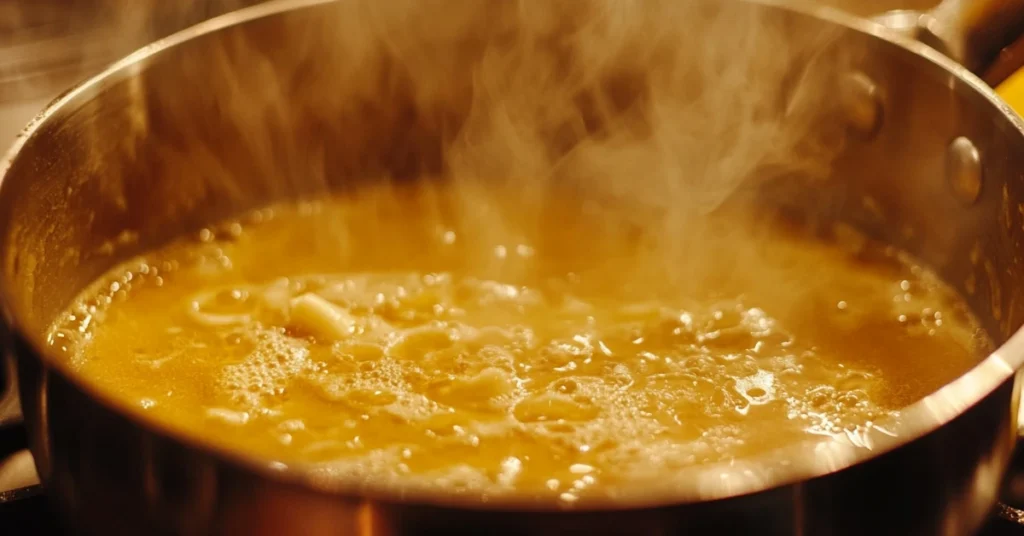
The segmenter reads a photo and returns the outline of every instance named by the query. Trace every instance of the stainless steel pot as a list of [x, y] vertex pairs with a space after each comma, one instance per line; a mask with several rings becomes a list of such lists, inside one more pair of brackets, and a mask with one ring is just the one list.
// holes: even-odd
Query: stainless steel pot
[[[920, 257], [963, 293], [987, 330], [1002, 345], [970, 372], [905, 410], [893, 436], [875, 434], [869, 450], [836, 443], [799, 444], [746, 464], [700, 467], [673, 478], [681, 483], [675, 495], [601, 509], [566, 509], [527, 503], [461, 501], [378, 488], [369, 482], [324, 483], [300, 471], [215, 450], [130, 416], [46, 354], [42, 338], [47, 323], [81, 288], [115, 264], [204, 224], [269, 202], [338, 187], [380, 170], [404, 178], [437, 171], [446, 123], [460, 108], [434, 110], [402, 91], [405, 83], [382, 69], [375, 91], [357, 94], [322, 87], [347, 67], [345, 50], [327, 44], [333, 18], [353, 15], [345, 1], [279, 0], [213, 19], [141, 50], [63, 95], [33, 121], [0, 167], [0, 281], [6, 345], [16, 364], [22, 409], [36, 466], [49, 495], [76, 530], [88, 533], [173, 534], [378, 534], [431, 533], [550, 534], [580, 533], [967, 534], [977, 529], [990, 510], [1016, 440], [1018, 395], [1014, 374], [1024, 362], [1024, 222], [1024, 124], [976, 75], [927, 46], [877, 25], [827, 9], [748, 2], [727, 3], [719, 8], [762, 17], [796, 35], [830, 33], [822, 64], [843, 71], [832, 79], [840, 106], [821, 106], [823, 120], [848, 126], [849, 139], [826, 183], [781, 182], [756, 194], [807, 219], [843, 220]], [[1019, 1], [976, 2], [961, 4], [998, 17], [962, 18], [960, 10], [888, 17], [906, 30], [944, 38], [945, 48], [983, 73], [1020, 28], [1024, 7]], [[1000, 22], [1004, 33], [982, 33], [973, 22]], [[247, 128], [256, 125], [271, 136], [254, 137]]]

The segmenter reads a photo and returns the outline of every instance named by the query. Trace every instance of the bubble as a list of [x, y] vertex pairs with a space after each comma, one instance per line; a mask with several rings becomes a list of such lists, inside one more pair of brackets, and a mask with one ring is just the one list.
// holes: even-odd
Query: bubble
[[300, 419], [290, 419], [281, 422], [278, 426], [281, 429], [286, 431], [293, 432], [300, 431], [305, 429], [305, 423]]
[[251, 415], [247, 412], [241, 412], [223, 408], [208, 408], [205, 413], [208, 418], [214, 419], [230, 425], [238, 426], [246, 424], [250, 419]]
[[282, 328], [272, 329], [254, 327], [238, 333], [252, 349], [241, 363], [223, 367], [220, 377], [221, 385], [227, 388], [235, 402], [248, 407], [258, 407], [266, 403], [265, 399], [277, 396], [278, 389], [284, 388], [304, 370], [310, 365], [308, 346], [304, 341], [287, 336]]
[[501, 464], [501, 471], [498, 477], [498, 482], [504, 486], [512, 486], [517, 478], [523, 466], [522, 462], [519, 458], [513, 457], [506, 457]]
[[583, 475], [587, 474], [594, 471], [594, 467], [590, 466], [590, 465], [578, 463], [579, 464], [574, 464], [569, 467], [569, 471], [574, 474]]
[[570, 378], [564, 378], [555, 381], [552, 386], [556, 392], [565, 395], [571, 395], [576, 392], [579, 386], [576, 381]]
[[761, 405], [769, 402], [774, 399], [776, 380], [774, 374], [761, 370], [754, 375], [735, 379], [736, 390], [742, 394], [750, 404]]

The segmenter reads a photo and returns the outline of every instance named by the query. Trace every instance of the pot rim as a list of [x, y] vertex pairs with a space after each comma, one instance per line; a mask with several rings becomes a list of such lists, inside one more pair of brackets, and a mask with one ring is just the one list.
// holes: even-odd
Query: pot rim
[[[868, 449], [828, 438], [803, 440], [742, 461], [701, 464], [679, 470], [655, 488], [649, 486], [613, 499], [590, 499], [577, 506], [530, 498], [493, 496], [481, 501], [479, 492], [467, 494], [441, 493], [394, 484], [370, 483], [342, 478], [324, 478], [308, 467], [281, 464], [201, 442], [118, 403], [49, 356], [41, 334], [27, 332], [8, 291], [0, 287], [0, 306], [7, 326], [47, 368], [110, 411], [149, 432], [193, 449], [197, 454], [259, 476], [340, 497], [357, 497], [388, 503], [406, 503], [477, 510], [564, 511], [578, 512], [646, 509], [725, 499], [783, 487], [827, 475], [879, 456], [913, 442], [943, 426], [986, 397], [1012, 377], [1024, 362], [1024, 328], [1013, 333], [1007, 341], [967, 372], [926, 397], [902, 409], [899, 418], [887, 424], [887, 429], [873, 426], [866, 435]], [[7, 175], [28, 140], [54, 117], [100, 94], [106, 88], [136, 74], [154, 57], [203, 36], [260, 19], [345, 0], [271, 0], [201, 22], [141, 48], [58, 96], [23, 129], [0, 163], [0, 197], [5, 189]], [[796, 5], [786, 0], [742, 0], [746, 3], [789, 11], [892, 43], [923, 60], [928, 67], [953, 78], [1000, 115], [1024, 138], [1024, 122], [988, 85], [961, 65], [921, 43], [893, 32], [881, 25], [828, 7], [809, 3]]]

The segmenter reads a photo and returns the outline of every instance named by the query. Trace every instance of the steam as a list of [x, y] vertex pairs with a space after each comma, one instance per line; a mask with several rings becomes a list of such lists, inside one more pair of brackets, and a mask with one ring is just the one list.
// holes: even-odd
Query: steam
[[359, 15], [335, 29], [349, 41], [380, 42], [405, 75], [420, 106], [464, 99], [469, 105], [465, 118], [444, 150], [446, 171], [457, 179], [485, 180], [489, 186], [508, 185], [529, 197], [553, 183], [574, 182], [593, 192], [657, 207], [704, 214], [716, 208], [757, 169], [772, 164], [824, 173], [835, 147], [806, 147], [806, 141], [819, 138], [820, 107], [806, 106], [828, 90], [826, 69], [812, 70], [808, 61], [828, 40], [826, 33], [801, 34], [756, 9], [735, 2], [594, 0], [490, 2], [401, 0], [393, 2], [362, 2]]
[[[817, 25], [811, 31], [754, 5], [734, 1], [594, 0], [488, 2], [399, 0], [388, 2], [359, 2], [358, 14], [333, 28], [350, 50], [359, 43], [382, 43], [383, 56], [354, 63], [362, 68], [376, 62], [392, 65], [403, 90], [410, 93], [418, 111], [444, 110], [433, 119], [441, 124], [440, 171], [462, 198], [457, 214], [480, 232], [489, 231], [484, 243], [507, 243], [519, 237], [543, 235], [544, 211], [573, 211], [574, 199], [607, 224], [601, 240], [621, 241], [624, 248], [635, 248], [633, 229], [641, 227], [660, 261], [682, 278], [693, 261], [694, 243], [724, 238], [709, 235], [708, 218], [739, 190], [781, 177], [799, 176], [803, 180], [824, 180], [843, 145], [828, 111], [843, 58], [824, 54], [835, 35]], [[594, 240], [593, 229], [580, 229], [579, 240]]]
[[[100, 103], [89, 103], [76, 117], [95, 117], [82, 144], [85, 173], [69, 177], [75, 203], [95, 205], [115, 237], [128, 224], [135, 234], [168, 238], [180, 226], [208, 223], [210, 217], [295, 197], [317, 197], [368, 180], [397, 186], [427, 178], [419, 203], [432, 222], [466, 230], [459, 240], [478, 244], [481, 267], [491, 267], [495, 244], [561, 248], [567, 253], [626, 257], [645, 250], [645, 264], [658, 265], [659, 275], [681, 280], [712, 269], [697, 251], [745, 248], [715, 214], [753, 214], [769, 203], [764, 195], [740, 195], [780, 181], [827, 184], [832, 163], [842, 149], [842, 125], [833, 113], [837, 85], [854, 51], [834, 47], [834, 28], [775, 8], [738, 0], [388, 0], [344, 0], [250, 22], [174, 48], [151, 60], [142, 75], [115, 86], [106, 102], [128, 102], [119, 116]], [[336, 236], [339, 251], [352, 230], [342, 221], [323, 233]], [[395, 203], [377, 197], [382, 209]], [[108, 232], [91, 224], [94, 236]]]

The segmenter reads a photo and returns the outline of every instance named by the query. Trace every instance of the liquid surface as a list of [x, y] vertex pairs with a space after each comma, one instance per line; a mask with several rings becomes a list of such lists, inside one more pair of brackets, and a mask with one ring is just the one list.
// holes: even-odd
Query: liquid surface
[[177, 242], [113, 270], [85, 293], [53, 327], [49, 341], [84, 379], [153, 420], [210, 443], [288, 465], [309, 465], [329, 476], [404, 483], [440, 490], [530, 496], [568, 504], [640, 490], [678, 468], [748, 457], [813, 436], [858, 443], [868, 427], [881, 427], [902, 408], [937, 389], [976, 363], [985, 345], [960, 301], [932, 275], [884, 247], [858, 239], [818, 241], [782, 230], [737, 226], [711, 240], [690, 243], [682, 256], [702, 262], [655, 265], [635, 249], [627, 256], [611, 239], [590, 241], [568, 222], [531, 233], [493, 233], [475, 225], [446, 225], [419, 196], [369, 193], [353, 201], [340, 199], [268, 209]]

